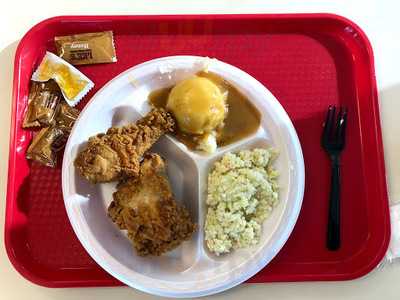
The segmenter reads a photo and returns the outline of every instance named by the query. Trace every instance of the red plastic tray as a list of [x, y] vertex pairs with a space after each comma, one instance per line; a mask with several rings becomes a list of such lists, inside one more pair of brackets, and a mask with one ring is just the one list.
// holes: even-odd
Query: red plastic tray
[[[215, 57], [241, 68], [265, 84], [286, 109], [296, 128], [303, 148], [306, 168], [306, 187], [302, 211], [291, 237], [277, 257], [267, 267], [249, 281], [251, 282], [326, 280], [344, 280], [359, 277], [371, 271], [379, 262], [387, 249], [390, 233], [387, 195], [377, 93], [374, 73], [372, 49], [364, 33], [352, 22], [339, 16], [324, 14], [301, 14], [297, 15], [218, 15], [196, 16], [64, 16], [46, 20], [32, 28], [21, 41], [17, 50], [15, 60], [12, 118], [5, 232], [5, 243], [10, 260], [18, 271], [28, 279], [38, 284], [50, 287], [121, 285], [105, 272], [89, 257], [75, 236], [65, 213], [61, 190], [60, 167], [51, 169], [26, 161], [25, 154], [33, 133], [20, 128], [27, 101], [29, 79], [45, 50], [54, 50], [53, 37], [59, 35], [113, 29], [118, 59], [117, 63], [79, 67], [83, 72], [95, 82], [95, 88], [79, 106], [84, 105], [91, 96], [108, 81], [131, 66], [158, 57], [183, 54]], [[325, 246], [330, 170], [330, 163], [319, 142], [324, 115], [329, 104], [344, 105], [350, 110], [347, 137], [347, 146], [342, 159], [342, 248], [336, 252], [327, 251]]]

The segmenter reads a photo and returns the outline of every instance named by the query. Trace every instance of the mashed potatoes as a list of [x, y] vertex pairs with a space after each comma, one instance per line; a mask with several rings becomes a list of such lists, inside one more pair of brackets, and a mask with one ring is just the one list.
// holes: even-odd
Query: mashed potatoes
[[221, 125], [225, 117], [226, 103], [225, 104], [226, 95], [222, 93], [219, 87], [210, 80], [206, 78], [195, 76], [179, 82], [171, 91], [167, 103], [167, 109], [173, 114], [177, 121], [179, 128], [184, 132], [190, 134], [203, 135], [211, 132]]
[[272, 168], [271, 163], [276, 155], [274, 150], [266, 149], [243, 150], [236, 154], [232, 153], [225, 154], [221, 160], [215, 163], [214, 167], [208, 178], [207, 213], [205, 227], [205, 239], [209, 250], [217, 255], [229, 252], [233, 249], [248, 247], [257, 244], [260, 238], [262, 223], [268, 216], [278, 201], [277, 172]]

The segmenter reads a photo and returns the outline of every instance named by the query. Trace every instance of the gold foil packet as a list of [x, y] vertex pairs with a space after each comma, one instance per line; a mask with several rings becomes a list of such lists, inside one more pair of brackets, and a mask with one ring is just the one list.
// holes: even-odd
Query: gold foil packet
[[56, 112], [56, 108], [62, 98], [62, 95], [60, 89], [57, 84], [54, 80], [50, 80], [46, 82], [31, 82], [28, 99], [28, 105], [23, 122], [22, 127], [25, 128], [43, 126], [48, 126], [54, 119]]
[[112, 31], [103, 31], [105, 32], [100, 32], [77, 34], [65, 36], [58, 36], [54, 38], [58, 56], [64, 59], [74, 65], [94, 64], [101, 63], [112, 63], [117, 61], [114, 44], [113, 35]]
[[57, 161], [57, 156], [54, 149], [53, 144], [63, 137], [64, 133], [61, 129], [54, 126], [50, 126], [42, 129], [36, 134], [27, 150], [26, 157], [28, 159], [36, 161], [44, 165], [55, 168]]
[[80, 112], [78, 109], [71, 107], [64, 102], [62, 102], [58, 105], [57, 109], [57, 113], [55, 118], [56, 122], [56, 126], [62, 130], [70, 132]]
[[56, 115], [55, 120], [55, 127], [64, 133], [56, 139], [53, 143], [52, 147], [53, 147], [54, 151], [58, 152], [63, 149], [68, 139], [70, 133], [75, 121], [77, 118], [80, 112], [78, 109], [71, 107], [67, 104], [65, 102], [61, 102], [58, 106]]
[[54, 54], [50, 52], [46, 52], [46, 53], [37, 69], [33, 74], [31, 80], [38, 82], [46, 82], [53, 78], [60, 88], [63, 95], [67, 103], [71, 106], [75, 106], [88, 92], [95, 85], [92, 81], [72, 65]]

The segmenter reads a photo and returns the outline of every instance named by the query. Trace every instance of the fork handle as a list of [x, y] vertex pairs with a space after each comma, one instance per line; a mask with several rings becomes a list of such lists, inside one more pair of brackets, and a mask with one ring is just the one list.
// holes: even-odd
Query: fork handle
[[331, 186], [329, 208], [328, 222], [327, 235], [327, 248], [332, 251], [337, 250], [340, 248], [341, 241], [340, 236], [340, 177], [339, 156], [334, 154], [331, 158], [332, 165], [331, 176]]

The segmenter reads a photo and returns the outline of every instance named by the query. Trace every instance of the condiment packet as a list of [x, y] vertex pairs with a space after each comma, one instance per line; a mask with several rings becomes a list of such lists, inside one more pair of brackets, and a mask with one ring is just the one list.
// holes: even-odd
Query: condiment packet
[[92, 81], [77, 69], [73, 66], [61, 58], [50, 52], [46, 52], [46, 53], [39, 66], [33, 74], [31, 80], [39, 82], [46, 82], [51, 79], [55, 80], [60, 88], [63, 95], [67, 103], [71, 106], [75, 106], [88, 92], [95, 85]]
[[114, 44], [113, 35], [112, 31], [106, 31], [102, 32], [87, 33], [64, 36], [58, 36], [54, 38], [58, 56], [64, 59], [74, 65], [105, 63], [111, 63], [117, 61]]
[[57, 110], [57, 114], [55, 118], [55, 127], [64, 133], [53, 142], [52, 147], [54, 151], [58, 152], [63, 149], [68, 139], [70, 133], [75, 121], [79, 115], [80, 111], [75, 108], [71, 107], [67, 104], [65, 102], [61, 102], [58, 106]]
[[56, 153], [63, 149], [66, 143], [74, 123], [79, 114], [79, 110], [69, 106], [64, 100], [57, 105], [56, 114], [52, 123], [49, 127], [43, 128], [39, 131], [33, 139], [27, 151], [26, 156], [29, 159], [37, 161], [49, 167], [55, 167], [57, 160], [57, 155]]
[[53, 144], [57, 142], [57, 140], [63, 137], [64, 133], [61, 129], [53, 125], [52, 126], [41, 129], [36, 135], [33, 139], [31, 144], [28, 148], [26, 155], [26, 159], [34, 160], [42, 164], [53, 168], [56, 166], [57, 158]]
[[78, 109], [71, 107], [64, 102], [62, 102], [58, 105], [57, 110], [57, 114], [55, 118], [56, 122], [56, 126], [65, 131], [66, 131], [70, 132], [72, 128], [74, 123], [78, 116], [80, 112]]
[[48, 126], [53, 120], [56, 113], [56, 108], [62, 98], [62, 95], [60, 89], [57, 84], [54, 80], [50, 80], [46, 82], [32, 82], [30, 88], [28, 99], [28, 105], [26, 113], [24, 118], [22, 127], [25, 128], [43, 126]]

